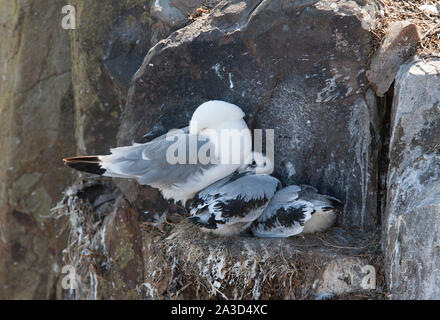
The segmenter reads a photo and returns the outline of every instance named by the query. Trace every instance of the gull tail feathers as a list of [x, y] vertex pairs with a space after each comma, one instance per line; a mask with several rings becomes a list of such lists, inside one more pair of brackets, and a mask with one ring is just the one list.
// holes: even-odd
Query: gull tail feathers
[[100, 156], [95, 155], [93, 156], [79, 156], [63, 158], [64, 164], [74, 169], [85, 172], [95, 174], [102, 175], [107, 171], [101, 166], [102, 162], [100, 159]]

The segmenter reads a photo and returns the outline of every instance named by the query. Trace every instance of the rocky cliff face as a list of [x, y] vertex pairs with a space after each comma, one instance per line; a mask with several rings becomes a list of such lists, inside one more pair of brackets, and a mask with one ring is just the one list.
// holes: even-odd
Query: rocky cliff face
[[60, 193], [73, 181], [75, 174], [65, 169], [60, 161], [64, 156], [81, 152], [105, 152], [109, 147], [102, 140], [114, 145], [121, 109], [124, 104], [130, 79], [140, 64], [150, 45], [149, 18], [149, 7], [142, 1], [107, 1], [98, 3], [94, 1], [77, 1], [71, 4], [75, 5], [78, 29], [69, 31], [61, 28], [62, 9], [66, 2], [61, 0], [52, 2], [42, 1], [30, 1], [4, 2], [0, 3], [0, 60], [1, 66], [0, 91], [0, 155], [0, 297], [17, 298], [61, 298], [60, 291], [56, 289], [62, 265], [61, 253], [66, 244], [65, 221], [56, 220], [51, 217], [50, 209], [58, 203]]
[[[265, 0], [227, 1], [133, 0], [75, 1], [77, 30], [61, 29], [63, 0], [51, 5], [37, 0], [0, 3], [0, 118], [1, 130], [0, 142], [0, 298], [154, 299], [207, 298], [300, 298], [339, 297], [361, 290], [364, 297], [382, 297], [385, 290], [398, 298], [438, 298], [438, 226], [436, 158], [439, 92], [438, 63], [417, 61], [401, 66], [411, 51], [391, 37], [372, 59], [372, 32], [378, 8], [372, 1]], [[178, 207], [170, 206], [156, 190], [128, 181], [105, 179], [74, 174], [59, 161], [66, 155], [106, 153], [108, 148], [152, 138], [173, 128], [185, 126], [195, 108], [204, 101], [218, 98], [243, 107], [250, 128], [275, 129], [275, 174], [285, 184], [306, 183], [343, 200], [345, 206], [337, 227], [327, 233], [289, 239], [264, 240], [249, 237], [223, 239], [207, 236], [187, 224]], [[61, 268], [66, 265], [75, 267], [78, 289], [71, 291], [63, 290]], [[385, 101], [393, 98], [386, 92], [395, 78], [389, 150], [383, 147], [387, 140]], [[376, 269], [376, 290], [366, 290], [363, 281], [372, 266]], [[414, 31], [414, 37], [400, 37], [396, 26], [396, 39], [406, 38], [412, 47], [420, 35], [405, 23], [404, 30]], [[162, 227], [151, 224], [150, 217], [170, 212]], [[379, 64], [391, 60], [389, 71], [381, 77]], [[382, 227], [383, 264], [378, 231]], [[399, 53], [392, 58], [387, 52]]]
[[440, 275], [438, 269], [440, 262], [439, 214], [440, 196], [439, 169], [440, 159], [439, 151], [440, 135], [440, 60], [427, 62], [415, 60], [402, 66], [397, 76], [392, 113], [390, 149], [390, 165], [388, 171], [388, 191], [386, 215], [383, 226], [384, 238], [384, 248], [390, 289], [396, 299], [438, 299], [440, 295]]
[[63, 154], [75, 152], [73, 90], [71, 81], [70, 42], [68, 33], [59, 27], [59, 16], [61, 8], [44, 1], [24, 1], [10, 2], [2, 1], [0, 5], [0, 58], [1, 64], [0, 87], [0, 255], [0, 298], [54, 298], [60, 263], [59, 254], [65, 245], [59, 222], [50, 218], [50, 209], [58, 201], [60, 192], [73, 180], [74, 174], [63, 169], [59, 161]]

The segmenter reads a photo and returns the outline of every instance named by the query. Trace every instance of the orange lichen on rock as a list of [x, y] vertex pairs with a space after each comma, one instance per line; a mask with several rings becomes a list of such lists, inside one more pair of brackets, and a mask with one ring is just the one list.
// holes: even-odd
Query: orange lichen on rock
[[193, 14], [188, 14], [188, 20], [193, 21], [197, 20], [198, 19], [204, 14], [209, 14], [211, 11], [211, 9], [206, 9], [201, 6], [202, 7], [197, 8]]

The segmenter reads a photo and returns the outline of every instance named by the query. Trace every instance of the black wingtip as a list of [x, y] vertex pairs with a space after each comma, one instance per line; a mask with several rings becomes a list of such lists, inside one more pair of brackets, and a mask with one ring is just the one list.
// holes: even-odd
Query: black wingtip
[[199, 217], [189, 217], [188, 220], [192, 223], [200, 227], [204, 227], [205, 226], [204, 222], [203, 224]]
[[75, 162], [71, 163], [66, 163], [68, 166], [76, 170], [77, 170], [93, 174], [102, 175], [107, 171], [101, 167], [99, 163], [89, 163], [83, 162], [85, 163], [78, 162]]
[[343, 205], [341, 201], [335, 198], [331, 198], [329, 199], [330, 201], [332, 206], [337, 209], [342, 209], [343, 207]]
[[84, 156], [82, 157], [76, 157], [64, 158], [63, 160], [65, 165], [66, 165], [76, 170], [85, 172], [93, 174], [102, 175], [107, 171], [101, 167], [100, 161], [98, 156]]
[[330, 202], [330, 206], [323, 208], [323, 211], [333, 211], [336, 213], [341, 213], [343, 208], [343, 203], [339, 200], [335, 198], [331, 197], [328, 197], [328, 201]]
[[208, 229], [216, 229], [217, 227], [216, 223], [214, 223], [211, 221], [210, 221], [207, 223], [202, 221], [199, 217], [195, 216], [193, 217], [189, 217], [188, 220], [192, 223], [200, 227], [202, 227]]

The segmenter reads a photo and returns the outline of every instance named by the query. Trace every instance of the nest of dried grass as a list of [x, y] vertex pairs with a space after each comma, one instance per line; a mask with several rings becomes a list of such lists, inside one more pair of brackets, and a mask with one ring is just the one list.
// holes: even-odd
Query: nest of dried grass
[[417, 25], [420, 31], [422, 38], [417, 47], [417, 53], [423, 57], [440, 57], [440, 15], [431, 14], [425, 10], [420, 9], [422, 5], [430, 5], [437, 6], [440, 13], [440, 6], [438, 5], [438, 1], [422, 0], [377, 0], [376, 3], [378, 4], [380, 9], [378, 13], [375, 26], [371, 31], [375, 37], [374, 45], [376, 49], [380, 46], [385, 36], [390, 23], [400, 21], [408, 21]]
[[[150, 237], [151, 241], [143, 245], [149, 249], [145, 253], [145, 264], [146, 270], [144, 287], [148, 288], [147, 296], [153, 299], [316, 299], [315, 291], [320, 284], [322, 273], [331, 262], [359, 258], [380, 268], [382, 264], [377, 236], [367, 235], [334, 227], [330, 232], [296, 237], [288, 239], [264, 239], [244, 236], [231, 238], [222, 238], [201, 233], [194, 225], [190, 224], [181, 217], [175, 217], [159, 228], [149, 224], [143, 224], [144, 239]], [[384, 276], [379, 273], [377, 279], [380, 289], [372, 291], [358, 291], [355, 295], [345, 294], [343, 298], [358, 299], [383, 299]], [[332, 295], [331, 299], [339, 299], [339, 295]]]
[[68, 217], [68, 225], [65, 226], [69, 231], [68, 242], [67, 246], [63, 251], [63, 262], [75, 270], [77, 289], [66, 291], [65, 299], [97, 299], [97, 287], [98, 285], [97, 274], [101, 273], [103, 262], [107, 259], [105, 255], [105, 247], [103, 244], [103, 237], [105, 237], [105, 230], [102, 226], [105, 211], [111, 211], [114, 203], [114, 197], [104, 199], [99, 197], [104, 193], [105, 188], [108, 194], [114, 190], [113, 184], [97, 179], [89, 178], [84, 180], [80, 179], [63, 193], [63, 198], [52, 211], [54, 218]]
[[[70, 237], [68, 246], [64, 252], [64, 261], [77, 271], [79, 288], [66, 298], [81, 299], [118, 298], [165, 299], [315, 299], [319, 295], [334, 299], [379, 299], [384, 297], [385, 287], [378, 234], [366, 234], [353, 230], [333, 228], [327, 233], [294, 237], [287, 239], [263, 239], [246, 236], [223, 238], [202, 233], [182, 215], [177, 213], [169, 215], [161, 226], [148, 222], [141, 223], [141, 228], [133, 230], [142, 250], [130, 253], [139, 255], [126, 260], [127, 267], [140, 260], [141, 276], [129, 285], [134, 288], [136, 294], [132, 295], [127, 283], [115, 280], [121, 272], [120, 258], [128, 248], [114, 232], [122, 233], [122, 229], [114, 228], [115, 215], [127, 209], [127, 217], [133, 217], [132, 223], [136, 223], [135, 213], [131, 207], [121, 209], [120, 205], [128, 202], [118, 201], [121, 196], [111, 183], [100, 180], [87, 179], [80, 181], [66, 191], [63, 199], [54, 210], [56, 217], [67, 216], [69, 220]], [[349, 265], [354, 261], [354, 265], [374, 265], [378, 272], [377, 278], [378, 290], [356, 291], [356, 283], [351, 283], [343, 294], [325, 296], [327, 291], [323, 285], [324, 274], [332, 264]], [[106, 247], [110, 243], [117, 246]]]

